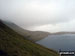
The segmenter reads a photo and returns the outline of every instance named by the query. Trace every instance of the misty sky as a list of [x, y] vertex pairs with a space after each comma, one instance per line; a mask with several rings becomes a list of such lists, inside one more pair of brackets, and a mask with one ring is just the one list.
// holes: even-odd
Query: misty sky
[[36, 31], [38, 30], [43, 31], [53, 32], [66, 31], [75, 31], [75, 25], [74, 27], [75, 23], [75, 0], [0, 0], [0, 18], [4, 20], [7, 20], [13, 22], [22, 27], [25, 29]]

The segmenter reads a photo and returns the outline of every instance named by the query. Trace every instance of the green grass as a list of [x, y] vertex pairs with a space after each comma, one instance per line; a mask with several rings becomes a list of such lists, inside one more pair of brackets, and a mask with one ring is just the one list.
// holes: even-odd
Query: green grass
[[[5, 25], [1, 22], [0, 23], [0, 50], [1, 50], [6, 53], [7, 53], [8, 56], [59, 56], [58, 53], [50, 49], [48, 49], [44, 47], [41, 46], [41, 45], [34, 43], [33, 42], [26, 39], [22, 36], [17, 33]], [[1, 55], [0, 54], [0, 56], [1, 56]]]

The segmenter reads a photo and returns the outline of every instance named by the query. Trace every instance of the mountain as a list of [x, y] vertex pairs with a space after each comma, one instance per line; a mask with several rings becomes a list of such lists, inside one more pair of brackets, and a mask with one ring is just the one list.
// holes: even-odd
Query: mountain
[[[57, 52], [50, 49], [44, 48], [46, 47], [42, 47], [42, 46], [31, 41], [27, 39], [23, 36], [19, 34], [7, 26], [1, 21], [0, 22], [0, 56], [58, 56], [58, 53]], [[26, 37], [28, 37], [27, 35]]]
[[25, 36], [29, 36], [30, 37], [26, 39], [29, 39], [33, 41], [37, 41], [42, 39], [48, 36], [49, 35], [51, 34], [49, 32], [37, 31], [32, 31], [26, 30], [20, 27], [13, 23], [5, 21], [3, 21], [5, 24], [20, 34], [25, 37]]

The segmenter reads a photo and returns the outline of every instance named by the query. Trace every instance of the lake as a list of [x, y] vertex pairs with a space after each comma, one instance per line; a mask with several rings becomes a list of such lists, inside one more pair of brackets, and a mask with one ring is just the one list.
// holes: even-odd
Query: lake
[[37, 43], [42, 45], [48, 48], [53, 49], [57, 51], [61, 49], [61, 50], [65, 50], [66, 52], [66, 50], [70, 51], [68, 50], [73, 51], [75, 50], [75, 34], [63, 34], [61, 35], [50, 35], [47, 37], [37, 42]]

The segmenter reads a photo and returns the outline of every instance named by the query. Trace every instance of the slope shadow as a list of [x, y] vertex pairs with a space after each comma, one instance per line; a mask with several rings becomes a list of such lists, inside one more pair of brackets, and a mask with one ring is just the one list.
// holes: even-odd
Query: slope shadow
[[7, 53], [2, 50], [0, 50], [0, 56], [8, 56]]

